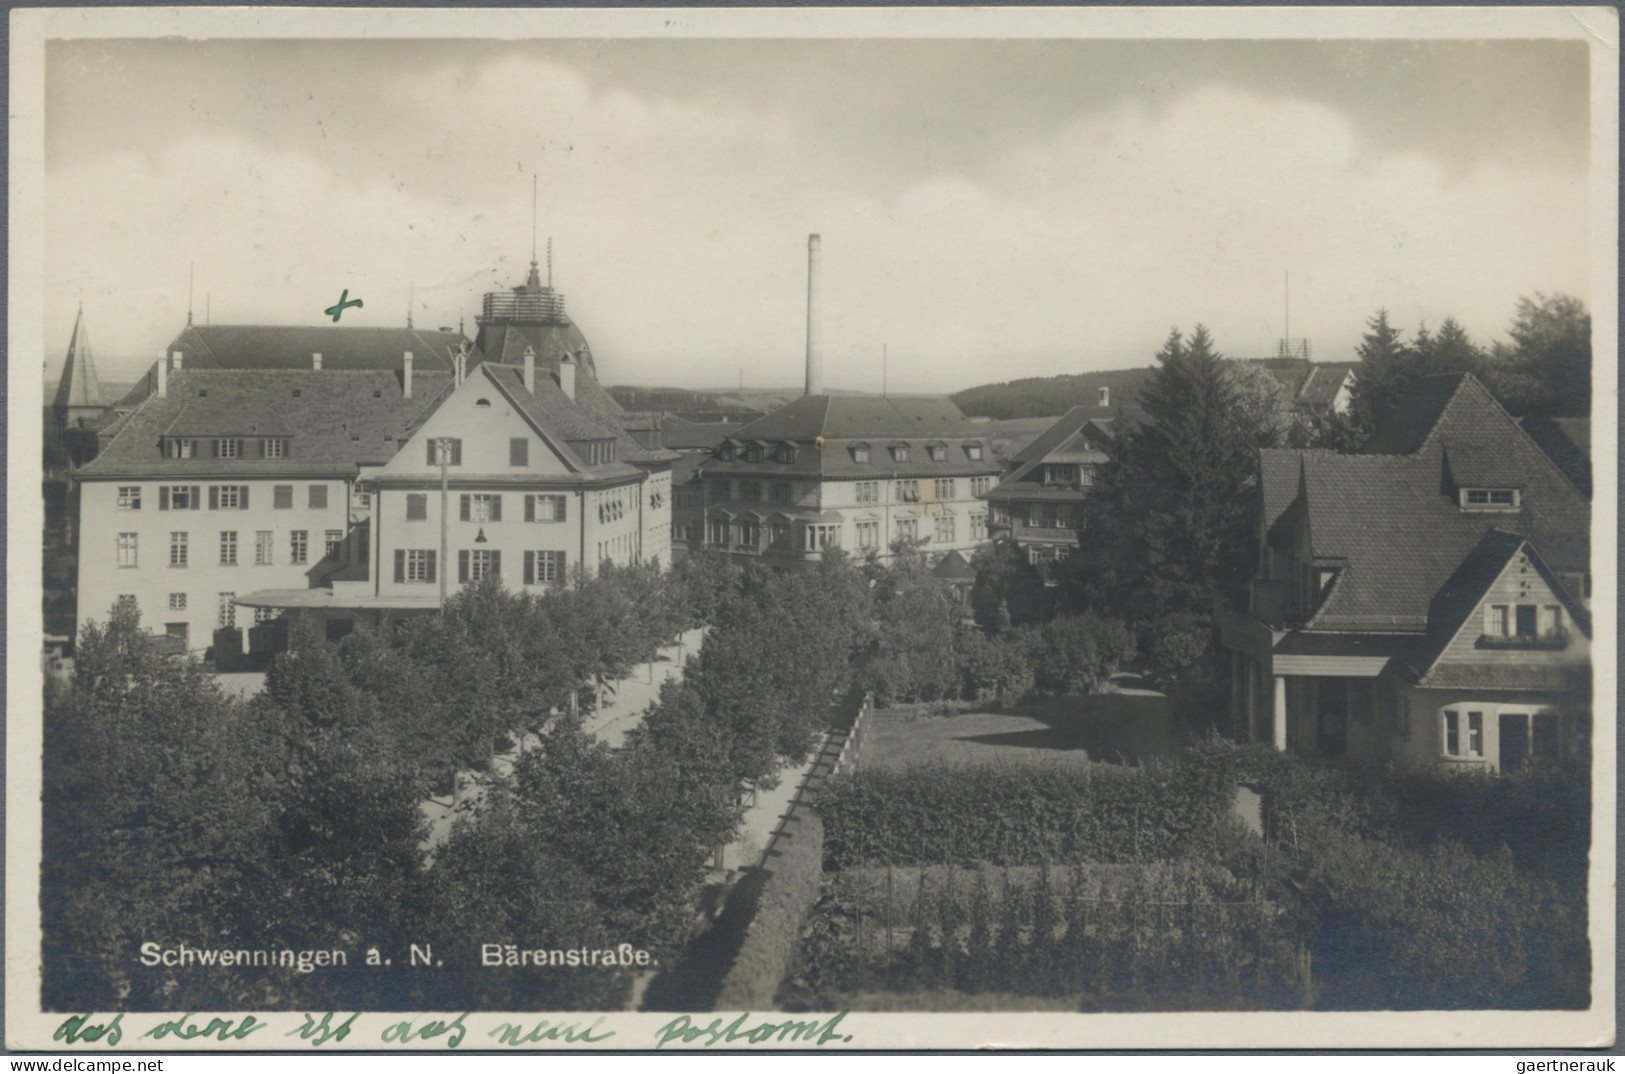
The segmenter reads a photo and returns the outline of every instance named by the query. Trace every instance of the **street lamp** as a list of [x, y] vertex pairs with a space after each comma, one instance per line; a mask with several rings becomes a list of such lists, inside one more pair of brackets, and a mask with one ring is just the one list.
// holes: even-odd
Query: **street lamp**
[[449, 570], [448, 552], [448, 468], [452, 453], [452, 439], [445, 437], [435, 438], [436, 455], [440, 470], [441, 485], [440, 520], [440, 562], [438, 571], [439, 591], [439, 607], [443, 616], [447, 592], [446, 576]]

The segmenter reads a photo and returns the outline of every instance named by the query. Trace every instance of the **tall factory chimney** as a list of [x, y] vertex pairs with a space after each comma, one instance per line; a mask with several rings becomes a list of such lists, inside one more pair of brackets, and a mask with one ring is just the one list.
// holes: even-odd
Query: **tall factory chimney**
[[823, 393], [820, 294], [820, 235], [811, 234], [808, 241], [808, 287], [805, 387], [805, 395], [819, 395]]

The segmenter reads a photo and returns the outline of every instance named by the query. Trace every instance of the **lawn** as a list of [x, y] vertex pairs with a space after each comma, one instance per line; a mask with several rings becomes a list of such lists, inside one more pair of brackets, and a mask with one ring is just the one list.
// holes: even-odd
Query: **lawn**
[[1003, 711], [982, 711], [934, 717], [913, 709], [876, 710], [863, 750], [862, 765], [894, 765], [930, 760], [953, 764], [1002, 763], [1137, 763], [1146, 757], [1174, 752], [1180, 744], [1179, 728], [1164, 695], [1148, 689], [1132, 676], [1117, 676], [1106, 692], [1086, 696], [1037, 699]]

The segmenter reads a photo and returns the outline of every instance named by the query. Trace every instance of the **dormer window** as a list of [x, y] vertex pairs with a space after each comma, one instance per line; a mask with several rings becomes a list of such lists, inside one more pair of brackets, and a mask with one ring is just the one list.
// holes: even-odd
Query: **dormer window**
[[217, 443], [216, 456], [223, 459], [233, 459], [241, 457], [242, 451], [242, 441], [235, 439], [219, 439]]
[[890, 452], [894, 462], [900, 463], [909, 461], [910, 457], [910, 450], [907, 444], [895, 444], [890, 446]]
[[854, 463], [866, 464], [870, 462], [870, 446], [865, 443], [859, 443], [851, 446], [851, 451]]
[[797, 449], [795, 445], [791, 443], [782, 443], [776, 448], [773, 461], [785, 464], [792, 463], [796, 460]]
[[937, 462], [945, 461], [947, 456], [947, 450], [946, 445], [940, 444], [932, 444], [927, 447], [928, 453], [931, 460]]
[[267, 438], [262, 441], [261, 452], [264, 458], [282, 458], [286, 456], [287, 448], [287, 441], [280, 438]]
[[748, 463], [759, 463], [763, 461], [764, 455], [762, 446], [758, 444], [752, 444], [746, 447], [745, 458]]
[[719, 457], [722, 461], [729, 462], [734, 461], [735, 453], [735, 449], [733, 444], [725, 443], [720, 446], [718, 453]]
[[965, 451], [968, 458], [973, 461], [980, 461], [983, 457], [983, 446], [978, 443], [973, 443], [965, 445]]
[[1520, 490], [1512, 488], [1476, 487], [1466, 487], [1459, 490], [1459, 503], [1462, 510], [1495, 511], [1507, 511], [1519, 509], [1521, 502]]

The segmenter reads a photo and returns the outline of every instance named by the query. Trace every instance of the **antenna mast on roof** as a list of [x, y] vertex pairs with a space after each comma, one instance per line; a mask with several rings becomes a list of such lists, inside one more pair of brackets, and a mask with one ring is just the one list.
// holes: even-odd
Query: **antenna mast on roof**
[[533, 173], [533, 198], [532, 261], [536, 261], [537, 245], [536, 239], [537, 235], [537, 176]]
[[553, 285], [552, 270], [553, 272], [552, 241], [551, 237], [548, 238], [546, 248], [547, 272], [547, 285], [550, 290]]
[[1290, 342], [1290, 273], [1285, 273], [1284, 292], [1284, 310], [1285, 324], [1284, 326], [1285, 336]]
[[195, 261], [189, 264], [189, 280], [187, 324], [191, 328], [193, 321], [193, 299], [195, 280]]
[[409, 329], [413, 328], [413, 307], [415, 300], [415, 281], [409, 284], [409, 301], [407, 315], [406, 325]]
[[882, 368], [883, 378], [883, 389], [882, 394], [885, 398], [887, 394], [887, 345], [883, 342]]

